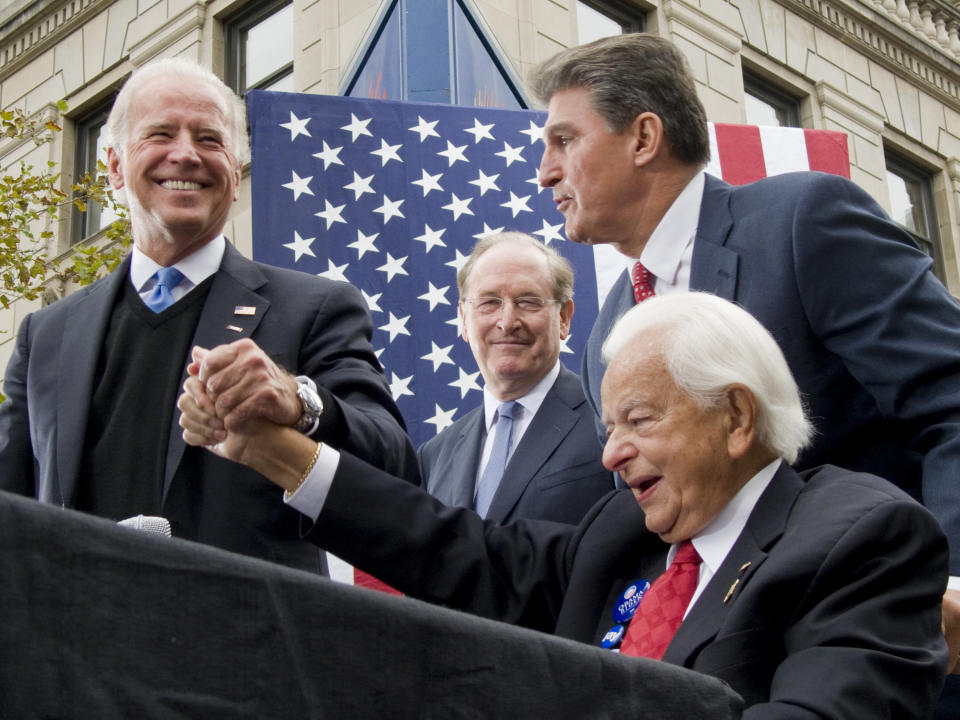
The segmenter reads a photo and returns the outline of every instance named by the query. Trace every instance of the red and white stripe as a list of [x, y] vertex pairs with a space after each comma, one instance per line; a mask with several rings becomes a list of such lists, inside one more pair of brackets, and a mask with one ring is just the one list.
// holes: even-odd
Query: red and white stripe
[[[849, 155], [846, 134], [837, 131], [713, 123], [708, 123], [711, 158], [705, 169], [709, 173], [735, 185], [745, 184], [769, 176], [796, 171], [814, 170], [850, 177]], [[616, 280], [634, 261], [607, 245], [594, 247], [594, 256], [599, 306], [603, 305], [606, 296]]]

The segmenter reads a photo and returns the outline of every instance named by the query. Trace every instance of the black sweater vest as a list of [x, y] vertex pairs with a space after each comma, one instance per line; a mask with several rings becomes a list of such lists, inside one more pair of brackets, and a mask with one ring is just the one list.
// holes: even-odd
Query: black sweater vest
[[169, 435], [182, 375], [204, 302], [212, 282], [212, 276], [163, 312], [156, 314], [146, 307], [129, 280], [115, 302], [100, 354], [87, 423], [83, 455], [75, 508], [100, 516], [118, 520], [139, 514], [160, 515], [165, 458]]

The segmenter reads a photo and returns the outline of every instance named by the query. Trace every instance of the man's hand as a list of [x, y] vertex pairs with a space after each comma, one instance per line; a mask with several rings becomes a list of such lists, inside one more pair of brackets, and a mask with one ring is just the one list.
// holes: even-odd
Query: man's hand
[[943, 598], [942, 607], [942, 629], [948, 645], [949, 655], [947, 670], [948, 674], [960, 674], [960, 590], [947, 590]]
[[243, 339], [208, 350], [196, 348], [193, 355], [194, 362], [188, 367], [188, 372], [197, 379], [213, 406], [215, 415], [220, 419], [227, 430], [241, 430], [249, 420], [259, 418], [283, 426], [291, 426], [301, 417], [302, 410], [294, 378], [275, 364], [252, 340]]
[[209, 351], [200, 348], [194, 348], [194, 362], [188, 367], [188, 377], [177, 403], [181, 413], [179, 424], [183, 429], [183, 439], [190, 445], [204, 447], [222, 457], [248, 466], [265, 476], [283, 489], [292, 491], [298, 486], [306, 470], [312, 466], [318, 451], [316, 443], [292, 428], [274, 423], [259, 417], [251, 418], [235, 429], [228, 429], [218, 415], [215, 404], [197, 375]]
[[181, 413], [179, 423], [183, 430], [183, 438], [188, 445], [205, 447], [221, 457], [240, 462], [244, 454], [248, 438], [247, 434], [237, 431], [228, 434], [223, 422], [217, 415], [214, 403], [197, 377], [201, 360], [209, 352], [201, 348], [195, 348], [193, 353], [194, 361], [188, 368], [188, 377], [184, 384], [182, 393], [177, 400], [177, 406]]

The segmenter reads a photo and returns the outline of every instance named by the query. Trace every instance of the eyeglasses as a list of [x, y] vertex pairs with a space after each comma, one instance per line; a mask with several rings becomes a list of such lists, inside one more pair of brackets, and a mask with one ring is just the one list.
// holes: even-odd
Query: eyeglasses
[[470, 299], [464, 299], [463, 302], [470, 304], [476, 313], [483, 315], [495, 315], [501, 312], [505, 302], [512, 302], [515, 309], [519, 314], [532, 315], [541, 312], [546, 306], [555, 302], [555, 300], [532, 296], [523, 296], [507, 300], [499, 297], [487, 296]]

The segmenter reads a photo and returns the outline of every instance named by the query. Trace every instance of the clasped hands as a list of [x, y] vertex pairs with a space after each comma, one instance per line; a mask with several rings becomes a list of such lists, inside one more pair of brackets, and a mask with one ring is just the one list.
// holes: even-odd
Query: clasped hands
[[189, 445], [204, 447], [222, 457], [252, 468], [286, 490], [293, 489], [314, 455], [316, 443], [292, 428], [302, 412], [294, 378], [280, 368], [251, 340], [244, 339], [208, 350], [200, 347], [194, 347], [187, 369], [188, 375], [177, 403], [184, 440]]

